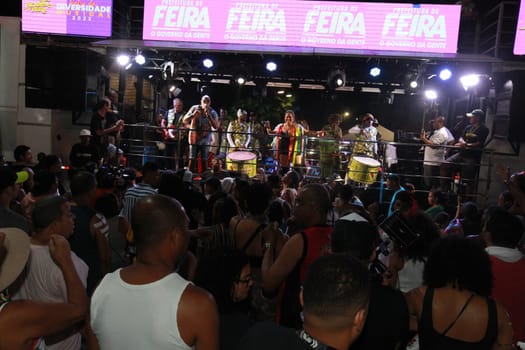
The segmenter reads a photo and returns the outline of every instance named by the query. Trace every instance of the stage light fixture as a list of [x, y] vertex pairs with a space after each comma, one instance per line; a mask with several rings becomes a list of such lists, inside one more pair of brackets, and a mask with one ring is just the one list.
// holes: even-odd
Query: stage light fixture
[[339, 68], [338, 68], [331, 71], [328, 76], [327, 85], [329, 89], [336, 89], [341, 87], [345, 85], [346, 81], [346, 73], [343, 69]]
[[133, 65], [131, 62], [129, 63], [125, 66], [125, 70], [129, 70]]
[[415, 81], [411, 81], [409, 85], [411, 87], [409, 88], [416, 89], [418, 86], [418, 82], [414, 80]]
[[151, 79], [149, 80], [153, 79], [154, 75], [153, 74], [149, 74], [148, 77], [148, 79]]
[[475, 74], [470, 74], [468, 75], [462, 76], [460, 79], [460, 81], [465, 91], [472, 87], [476, 86], [479, 82], [480, 80], [479, 75]]
[[130, 59], [129, 55], [122, 54], [117, 57], [117, 61], [120, 66], [125, 66], [129, 64], [130, 60]]
[[435, 90], [430, 89], [425, 91], [425, 97], [430, 100], [434, 100], [437, 99], [438, 96], [436, 90]]
[[166, 61], [160, 65], [161, 73], [162, 78], [165, 80], [172, 77], [176, 74], [175, 70], [175, 66], [174, 62], [170, 61]]
[[237, 75], [235, 78], [236, 83], [239, 85], [244, 85], [246, 83], [247, 79], [246, 80], [245, 76], [241, 75]]
[[277, 70], [277, 64], [275, 62], [271, 61], [270, 61], [266, 63], [266, 70], [270, 72], [273, 72]]
[[381, 74], [381, 68], [377, 66], [375, 66], [371, 68], [369, 72], [370, 76], [375, 77], [373, 78], [380, 76]]
[[278, 89], [277, 94], [282, 95], [285, 93], [285, 90], [279, 90]]
[[136, 63], [140, 65], [144, 65], [146, 61], [146, 59], [144, 55], [142, 53], [138, 52], [134, 59]]
[[289, 94], [284, 95], [288, 98], [292, 98], [293, 96], [293, 95], [289, 93]]
[[439, 78], [444, 81], [449, 80], [452, 76], [452, 72], [447, 68], [443, 68], [439, 73]]
[[214, 64], [213, 60], [209, 58], [205, 58], [204, 60], [203, 58], [202, 64], [205, 68], [210, 69], [214, 66]]

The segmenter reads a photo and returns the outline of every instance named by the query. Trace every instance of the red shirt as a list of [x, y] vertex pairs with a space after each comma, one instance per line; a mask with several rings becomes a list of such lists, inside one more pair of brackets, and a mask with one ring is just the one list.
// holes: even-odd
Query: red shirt
[[525, 257], [513, 263], [504, 261], [494, 256], [490, 256], [494, 279], [494, 287], [492, 293], [492, 297], [502, 304], [509, 313], [512, 324], [513, 324], [514, 336], [515, 341], [525, 341]]

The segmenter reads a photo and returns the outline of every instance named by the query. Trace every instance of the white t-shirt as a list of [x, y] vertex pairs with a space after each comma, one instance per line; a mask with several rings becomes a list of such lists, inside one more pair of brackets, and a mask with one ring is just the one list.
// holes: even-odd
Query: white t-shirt
[[398, 287], [404, 294], [415, 288], [422, 286], [423, 282], [423, 272], [425, 264], [423, 261], [409, 259], [405, 261], [404, 266], [398, 273]]
[[437, 147], [430, 145], [425, 145], [424, 156], [424, 165], [437, 166], [444, 160], [444, 154], [445, 148], [439, 146], [446, 145], [449, 140], [449, 134], [446, 127], [442, 127], [439, 129], [435, 130], [429, 140], [432, 144], [437, 146]]
[[[27, 268], [28, 273], [17, 293], [13, 296], [13, 300], [29, 300], [41, 302], [58, 303], [63, 303], [67, 301], [67, 290], [64, 278], [62, 272], [52, 259], [48, 246], [36, 245], [31, 244], [31, 250]], [[65, 339], [52, 345], [48, 345], [46, 349], [57, 350], [80, 350], [81, 346], [81, 334], [77, 332]], [[74, 252], [70, 252], [73, 263], [83, 285], [86, 286], [87, 277], [89, 268]]]
[[124, 349], [131, 350], [153, 349], [158, 350], [186, 350], [191, 349], [181, 337], [177, 322], [177, 313], [180, 299], [185, 289], [190, 283], [176, 273], [172, 273], [157, 281], [148, 284], [138, 285], [128, 284], [120, 278], [120, 269], [106, 275], [95, 291], [91, 301], [91, 325], [102, 350]]

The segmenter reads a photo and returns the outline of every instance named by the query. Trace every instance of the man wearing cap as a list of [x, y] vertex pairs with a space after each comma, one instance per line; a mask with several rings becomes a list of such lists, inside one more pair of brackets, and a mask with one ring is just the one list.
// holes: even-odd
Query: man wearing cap
[[[54, 335], [78, 324], [88, 315], [89, 301], [81, 281], [77, 274], [71, 258], [71, 252], [67, 241], [63, 236], [51, 235], [48, 245], [50, 254], [62, 273], [67, 292], [66, 301], [61, 303], [45, 303], [22, 300], [10, 301], [8, 290], [23, 272], [30, 253], [30, 241], [26, 234], [18, 229], [11, 227], [6, 228], [0, 228], [0, 327], [1, 331], [0, 344], [0, 349], [45, 349], [46, 345], [42, 337]], [[91, 336], [88, 340], [94, 340]]]
[[16, 172], [8, 166], [0, 166], [0, 227], [16, 227], [22, 230], [28, 234], [31, 232], [27, 221], [23, 216], [10, 209], [11, 202], [17, 198], [20, 190], [20, 185], [29, 178], [29, 174], [25, 171]]
[[361, 155], [374, 158], [377, 156], [377, 137], [378, 133], [377, 128], [373, 126], [375, 118], [371, 113], [366, 113], [362, 118], [361, 123], [351, 128], [348, 132], [350, 134], [355, 134], [356, 140], [353, 151], [353, 155]]
[[[482, 150], [489, 133], [489, 129], [482, 123], [485, 115], [481, 109], [475, 109], [470, 113], [466, 114], [469, 122], [455, 146], [460, 148], [459, 152], [446, 159], [448, 164], [444, 164], [441, 169], [441, 175], [445, 177], [450, 177], [449, 169], [452, 163], [468, 163], [461, 165], [461, 176], [466, 181], [467, 187], [466, 191], [470, 194], [474, 193], [476, 185], [475, 181], [477, 176], [482, 155]], [[446, 186], [446, 180], [442, 185]], [[441, 189], [446, 190], [446, 187]]]
[[71, 149], [69, 158], [71, 163], [71, 166], [78, 169], [83, 168], [85, 169], [90, 163], [96, 166], [100, 158], [98, 149], [95, 145], [91, 144], [91, 131], [87, 129], [82, 129], [79, 134], [80, 142], [73, 145]]
[[437, 116], [432, 122], [432, 124], [434, 131], [431, 136], [427, 135], [424, 129], [421, 134], [421, 142], [425, 145], [424, 152], [424, 177], [425, 185], [429, 188], [437, 188], [439, 185], [439, 180], [435, 177], [439, 176], [439, 166], [444, 160], [445, 150], [442, 146], [454, 141], [454, 138], [449, 130], [445, 126], [445, 118], [442, 116]]
[[247, 150], [249, 144], [251, 140], [251, 128], [247, 121], [247, 111], [238, 108], [237, 115], [237, 120], [232, 122], [228, 126], [227, 133], [227, 137], [229, 145], [229, 150], [230, 152], [242, 150]]
[[198, 164], [196, 163], [197, 155], [200, 151], [202, 171], [206, 170], [207, 166], [206, 166], [210, 143], [211, 145], [211, 135], [210, 131], [212, 128], [219, 129], [219, 117], [216, 111], [211, 106], [211, 98], [207, 95], [202, 96], [200, 104], [192, 106], [184, 117], [182, 122], [190, 125], [189, 140], [189, 155], [188, 168], [194, 172], [198, 169]]

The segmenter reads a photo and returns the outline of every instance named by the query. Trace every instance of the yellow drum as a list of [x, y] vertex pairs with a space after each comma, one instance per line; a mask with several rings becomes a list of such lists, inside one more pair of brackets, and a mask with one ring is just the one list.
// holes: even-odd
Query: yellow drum
[[351, 160], [348, 168], [348, 172], [347, 176], [350, 180], [361, 183], [368, 184], [373, 184], [376, 180], [377, 175], [380, 166], [380, 162], [372, 158], [360, 156], [354, 156]]
[[242, 151], [236, 151], [228, 154], [226, 158], [226, 166], [227, 170], [233, 171], [237, 171], [245, 174], [251, 177], [255, 177], [257, 172], [257, 158], [255, 154], [250, 152]]

